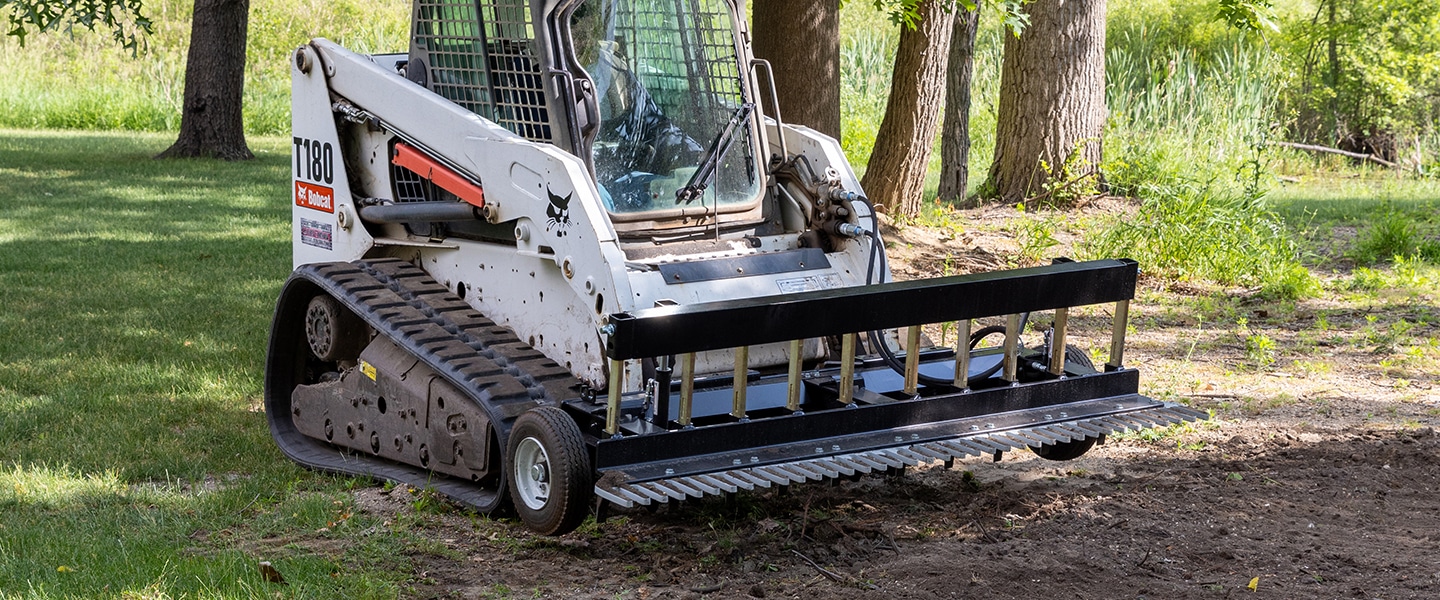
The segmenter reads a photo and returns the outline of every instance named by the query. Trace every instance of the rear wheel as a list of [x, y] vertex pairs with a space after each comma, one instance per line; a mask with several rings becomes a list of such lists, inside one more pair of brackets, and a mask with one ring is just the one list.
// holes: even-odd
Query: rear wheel
[[1031, 447], [1032, 451], [1042, 458], [1054, 461], [1066, 461], [1076, 459], [1090, 450], [1097, 443], [1097, 438], [1088, 437], [1081, 440], [1075, 440], [1058, 444], [1035, 447]]
[[505, 459], [505, 471], [510, 480], [510, 490], [515, 508], [524, 523], [533, 530], [546, 535], [561, 535], [577, 528], [588, 512], [593, 486], [593, 477], [587, 451], [579, 427], [571, 417], [558, 407], [539, 407], [526, 412], [517, 419], [511, 431]]

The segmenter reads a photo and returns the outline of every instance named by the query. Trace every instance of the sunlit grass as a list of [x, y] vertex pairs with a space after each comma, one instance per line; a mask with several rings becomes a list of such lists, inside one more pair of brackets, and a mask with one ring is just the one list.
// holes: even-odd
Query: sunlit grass
[[[0, 87], [0, 127], [150, 131], [173, 131], [179, 128], [185, 61], [193, 3], [182, 0], [145, 1], [143, 10], [155, 24], [155, 34], [147, 38], [147, 50], [134, 57], [104, 36], [81, 29], [30, 34], [23, 49], [13, 36], [0, 36], [0, 76], [7, 84]], [[303, 0], [296, 2], [257, 0], [251, 3], [243, 111], [247, 131], [256, 134], [280, 135], [289, 131], [289, 52], [312, 37], [327, 37], [362, 53], [406, 51], [410, 3], [402, 1], [360, 2], [353, 0]]]
[[[345, 529], [316, 533], [352, 510], [346, 490], [350, 482], [307, 473], [285, 460], [271, 442], [261, 406], [264, 349], [274, 300], [289, 269], [288, 139], [251, 139], [258, 158], [247, 163], [152, 160], [170, 139], [165, 134], [96, 134], [0, 130], [0, 305], [0, 492], [0, 598], [228, 598], [270, 596], [281, 590], [288, 598], [395, 597], [407, 574], [402, 550], [411, 543], [405, 532], [352, 540]], [[272, 560], [291, 584], [282, 589], [260, 580], [254, 563]], [[347, 518], [345, 527], [376, 524]]]

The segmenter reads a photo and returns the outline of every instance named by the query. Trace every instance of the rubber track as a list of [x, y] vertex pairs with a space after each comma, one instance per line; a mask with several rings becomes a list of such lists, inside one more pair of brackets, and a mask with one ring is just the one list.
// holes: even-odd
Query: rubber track
[[[301, 266], [291, 277], [313, 283], [351, 309], [375, 330], [441, 375], [486, 411], [496, 432], [500, 448], [507, 448], [509, 430], [517, 416], [538, 405], [556, 405], [577, 395], [581, 384], [571, 373], [517, 338], [514, 333], [484, 316], [417, 267], [395, 258], [347, 263], [326, 263]], [[494, 498], [498, 489], [482, 490], [474, 483], [434, 473], [426, 469], [346, 451], [314, 439], [319, 448], [309, 448], [298, 457], [277, 434], [277, 442], [298, 462], [324, 470], [396, 480], [407, 484], [431, 487], [484, 511], [492, 510], [504, 498]]]

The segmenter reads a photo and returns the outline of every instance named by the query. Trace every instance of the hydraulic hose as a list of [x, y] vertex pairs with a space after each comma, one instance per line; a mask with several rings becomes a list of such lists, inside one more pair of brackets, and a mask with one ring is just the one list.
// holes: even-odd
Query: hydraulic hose
[[[884, 271], [880, 272], [879, 282], [875, 281], [877, 258], [883, 264], [888, 264], [883, 242], [879, 233], [878, 217], [872, 202], [865, 196], [859, 194], [857, 198], [867, 206], [872, 227], [866, 234], [871, 238], [872, 246], [867, 268], [866, 285], [885, 282]], [[871, 344], [878, 352], [883, 362], [897, 374], [904, 375], [904, 365], [888, 345], [880, 331], [868, 331], [867, 336]], [[996, 333], [1005, 333], [1006, 327], [997, 325], [992, 325], [979, 329], [971, 334], [968, 345], [972, 351], [983, 338]], [[927, 385], [952, 386], [953, 381], [917, 373], [919, 380]], [[985, 379], [991, 377], [1002, 368], [1003, 364], [998, 362], [970, 379]], [[1022, 315], [1019, 333], [1023, 333], [1031, 313], [1027, 312]], [[907, 349], [916, 353], [919, 349]]]

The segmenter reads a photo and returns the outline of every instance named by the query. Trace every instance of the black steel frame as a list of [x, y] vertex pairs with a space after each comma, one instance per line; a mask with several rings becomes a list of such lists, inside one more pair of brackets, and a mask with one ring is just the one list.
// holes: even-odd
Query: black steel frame
[[612, 360], [627, 360], [868, 331], [1130, 300], [1134, 294], [1139, 265], [1132, 260], [1123, 259], [1074, 262], [1004, 271], [690, 305], [660, 307], [610, 315], [607, 355]]

